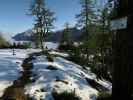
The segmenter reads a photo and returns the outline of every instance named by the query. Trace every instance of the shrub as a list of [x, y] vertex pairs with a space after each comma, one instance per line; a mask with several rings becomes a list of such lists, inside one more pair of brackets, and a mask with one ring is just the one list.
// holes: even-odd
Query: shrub
[[52, 55], [48, 54], [47, 55], [47, 60], [50, 62], [54, 62], [54, 57]]
[[104, 92], [100, 92], [102, 93], [99, 93], [97, 100], [112, 100], [111, 95], [111, 94]]
[[22, 66], [24, 69], [25, 70], [30, 70], [33, 66], [33, 64], [31, 63], [23, 63]]
[[60, 94], [59, 94], [55, 92], [52, 93], [53, 96], [55, 100], [82, 100], [80, 98], [76, 96], [74, 92], [68, 92], [66, 91], [64, 92]]
[[28, 70], [32, 69], [33, 65], [33, 63], [31, 62], [33, 59], [33, 57], [31, 56], [27, 58], [23, 61], [22, 68], [23, 66], [24, 70]]
[[60, 44], [58, 48], [59, 50], [66, 51], [72, 50], [73, 47], [75, 47], [71, 44]]

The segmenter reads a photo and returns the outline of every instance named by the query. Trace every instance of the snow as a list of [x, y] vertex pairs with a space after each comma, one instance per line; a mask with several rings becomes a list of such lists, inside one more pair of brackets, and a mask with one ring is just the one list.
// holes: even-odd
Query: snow
[[55, 55], [57, 55], [63, 57], [68, 57], [70, 55], [68, 53], [64, 53], [55, 51], [51, 51], [50, 54]]
[[[33, 60], [34, 67], [32, 70], [33, 74], [31, 78], [33, 80], [35, 80], [32, 83], [28, 84], [25, 86], [26, 94], [27, 94], [32, 97], [36, 100], [53, 100], [52, 93], [54, 91], [61, 93], [65, 91], [71, 92], [75, 92], [76, 95], [80, 97], [81, 97], [82, 100], [95, 100], [96, 97], [98, 93], [98, 91], [90, 86], [86, 80], [85, 78], [93, 79], [95, 80], [96, 79], [96, 75], [94, 74], [89, 70], [87, 71], [82, 68], [82, 66], [76, 64], [61, 57], [58, 57], [58, 56], [54, 58], [54, 62], [51, 62], [47, 61], [46, 56], [40, 56]], [[12, 85], [14, 80], [19, 79], [17, 78], [21, 76], [21, 73], [19, 72], [23, 71], [22, 67], [21, 66], [22, 62], [27, 56], [27, 55], [31, 53], [41, 51], [38, 49], [29, 49], [25, 50], [19, 49], [15, 50], [15, 54], [17, 55], [12, 55], [12, 50], [10, 49], [0, 49], [0, 97], [2, 96], [6, 88]], [[110, 89], [112, 88], [112, 84], [108, 83], [107, 81], [99, 80], [98, 83]], [[65, 56], [68, 54], [64, 53], [61, 53], [56, 51], [52, 51], [51, 54], [56, 54], [60, 56]]]
[[[26, 89], [26, 94], [28, 94], [36, 100], [53, 100], [52, 96], [52, 92], [55, 91], [58, 93], [61, 93], [65, 91], [72, 92], [72, 91], [83, 100], [96, 100], [93, 98], [96, 98], [98, 91], [94, 89], [90, 86], [89, 85], [85, 79], [85, 77], [92, 78], [96, 77], [92, 74], [87, 74], [83, 71], [81, 66], [78, 65], [64, 59], [60, 57], [55, 57], [54, 62], [48, 62], [45, 56], [39, 56], [41, 57], [37, 57], [37, 59], [33, 61], [34, 65], [34, 67], [32, 71], [34, 75], [33, 76], [33, 77], [35, 80], [36, 81], [31, 84], [28, 84], [25, 89]], [[54, 70], [48, 69], [48, 66], [52, 66], [57, 69]], [[44, 91], [41, 91], [42, 90]]]
[[56, 49], [58, 48], [59, 44], [59, 43], [50, 42], [46, 42], [45, 44], [44, 42], [44, 46], [48, 48], [49, 49], [57, 50]]
[[111, 94], [112, 92], [112, 83], [109, 82], [105, 80], [101, 80], [97, 81], [97, 82], [108, 89]]
[[17, 55], [11, 55], [13, 54], [11, 49], [0, 49], [0, 98], [3, 94], [3, 93], [7, 87], [11, 86], [12, 85], [14, 80], [16, 80], [19, 76], [20, 78], [21, 74], [20, 72], [23, 71], [22, 66], [21, 68], [22, 61], [28, 56], [26, 55], [32, 52], [34, 52], [37, 50], [23, 50], [19, 49], [15, 50], [15, 54]]

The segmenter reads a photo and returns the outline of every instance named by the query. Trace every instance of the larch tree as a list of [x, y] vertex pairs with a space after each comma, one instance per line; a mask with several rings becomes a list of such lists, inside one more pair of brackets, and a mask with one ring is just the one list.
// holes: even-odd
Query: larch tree
[[43, 52], [44, 50], [44, 43], [46, 36], [51, 30], [53, 27], [53, 23], [55, 19], [54, 14], [53, 12], [52, 12], [47, 8], [44, 0], [33, 0], [33, 1], [30, 7], [30, 15], [34, 16], [35, 20], [34, 28], [35, 32], [34, 31], [35, 35], [34, 33], [35, 38], [34, 38], [36, 42], [36, 46], [41, 48]]

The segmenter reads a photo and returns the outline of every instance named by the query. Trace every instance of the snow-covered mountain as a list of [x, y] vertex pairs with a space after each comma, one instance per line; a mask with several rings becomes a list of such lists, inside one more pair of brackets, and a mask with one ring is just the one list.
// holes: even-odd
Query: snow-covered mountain
[[[33, 32], [31, 29], [24, 32], [20, 33], [19, 33], [13, 37], [14, 40], [19, 41], [25, 41], [32, 40], [32, 36]], [[64, 30], [61, 30], [53, 32], [47, 37], [47, 39], [45, 40], [53, 42], [57, 42], [60, 41], [63, 31]], [[81, 30], [80, 30], [76, 28], [72, 28], [70, 29], [71, 33], [71, 39], [75, 41], [79, 41], [80, 39], [81, 34]]]
[[33, 33], [32, 29], [30, 29], [26, 31], [21, 33], [16, 34], [14, 37], [11, 37], [16, 41], [31, 41], [32, 38], [31, 37]]

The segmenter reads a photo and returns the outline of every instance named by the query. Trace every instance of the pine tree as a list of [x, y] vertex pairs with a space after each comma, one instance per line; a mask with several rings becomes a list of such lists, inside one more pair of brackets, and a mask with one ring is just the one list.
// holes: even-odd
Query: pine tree
[[[112, 10], [109, 3], [107, 3], [107, 4], [103, 2], [104, 4], [104, 8], [103, 6], [102, 10], [98, 10], [98, 12], [95, 10], [99, 8], [92, 8], [96, 6], [94, 6], [92, 1], [90, 0], [82, 0], [81, 2], [82, 8], [81, 13], [77, 16], [79, 25], [82, 28], [83, 32], [83, 38], [82, 45], [80, 45], [80, 52], [82, 52], [82, 54], [81, 58], [85, 58], [85, 64], [88, 66], [92, 66], [92, 70], [96, 69], [100, 70], [95, 73], [98, 74], [99, 77], [106, 77], [108, 72], [106, 64], [108, 58], [106, 57], [109, 56], [110, 52], [112, 49], [112, 34], [110, 32], [110, 14], [112, 11]], [[94, 55], [94, 57], [93, 61], [90, 61], [89, 58], [90, 55]], [[100, 74], [97, 73], [100, 72]]]
[[81, 13], [76, 16], [77, 20], [78, 18], [78, 22], [77, 26], [80, 26], [78, 27], [83, 28], [83, 39], [88, 40], [90, 36], [89, 31], [89, 26], [93, 23], [94, 13], [93, 8], [93, 4], [92, 0], [81, 0], [80, 5], [81, 3]]
[[[98, 37], [97, 40], [97, 45], [99, 49], [99, 51], [101, 55], [101, 62], [103, 69], [104, 70], [106, 71], [102, 73], [108, 73], [108, 72], [112, 73], [112, 66], [111, 61], [112, 63], [112, 57], [111, 59], [112, 55], [112, 43], [113, 35], [110, 29], [110, 23], [111, 19], [110, 15], [112, 14], [112, 10], [113, 10], [111, 6], [110, 7], [110, 2], [107, 2], [105, 5], [104, 9], [101, 11], [101, 14], [100, 19], [101, 17], [100, 24], [101, 22], [100, 28], [101, 32], [100, 30], [101, 34], [100, 32], [97, 37]], [[105, 76], [109, 76], [107, 75], [102, 75]]]
[[61, 36], [60, 44], [59, 49], [60, 49], [63, 50], [61, 49], [66, 50], [70, 50], [72, 45], [71, 36], [71, 30], [68, 22], [67, 21], [64, 25], [64, 29]]
[[52, 12], [47, 8], [44, 0], [34, 0], [30, 8], [31, 15], [35, 17], [35, 25], [34, 23], [35, 36], [36, 44], [37, 44], [39, 48], [40, 46], [43, 52], [44, 50], [44, 43], [46, 36], [51, 30], [53, 27], [53, 21], [55, 20], [54, 15], [54, 13]]
[[65, 23], [64, 27], [65, 27], [63, 31], [63, 33], [61, 39], [61, 44], [70, 44], [70, 39], [71, 41], [70, 37], [71, 39], [70, 34], [70, 29], [68, 21], [67, 23]]
[[79, 26], [82, 30], [82, 34], [81, 39], [82, 37], [82, 42], [83, 44], [81, 50], [82, 48], [83, 52], [85, 52], [84, 56], [85, 55], [87, 55], [85, 58], [89, 59], [89, 51], [88, 47], [89, 39], [91, 38], [92, 34], [92, 30], [91, 29], [93, 28], [91, 28], [93, 25], [95, 18], [94, 10], [93, 7], [94, 9], [93, 0], [81, 0], [80, 4], [81, 2], [81, 13], [75, 17], [78, 19], [78, 23], [77, 26]]

